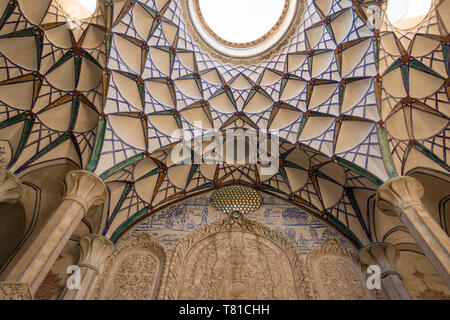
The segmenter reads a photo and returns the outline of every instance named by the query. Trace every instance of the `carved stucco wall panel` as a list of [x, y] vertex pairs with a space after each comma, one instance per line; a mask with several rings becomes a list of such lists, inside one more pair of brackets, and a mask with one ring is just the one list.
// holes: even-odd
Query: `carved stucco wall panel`
[[100, 275], [97, 279], [92, 290], [88, 297], [93, 300], [152, 300], [157, 298], [160, 281], [166, 258], [165, 250], [147, 233], [141, 233], [125, 241], [120, 242], [117, 246], [117, 250], [108, 258], [101, 271]]
[[177, 299], [187, 300], [192, 299], [208, 300], [239, 299], [265, 300], [269, 299], [288, 300], [297, 298], [292, 271], [289, 260], [283, 252], [272, 242], [256, 234], [243, 232], [224, 232], [215, 234], [199, 242], [190, 252], [185, 260]]
[[320, 247], [312, 250], [308, 255], [306, 260], [308, 275], [315, 298], [321, 300], [366, 300], [374, 298], [367, 289], [357, 258], [353, 252], [341, 246], [336, 239], [330, 239]]
[[112, 272], [113, 276], [112, 281], [108, 283], [102, 296], [102, 298], [106, 300], [124, 299], [150, 299], [154, 297], [155, 286], [159, 267], [159, 262], [152, 254], [147, 252], [144, 250], [136, 250], [123, 258], [117, 265]]
[[90, 299], [128, 299], [132, 300], [159, 299], [169, 300], [176, 299], [204, 299], [208, 300], [221, 299], [276, 299], [280, 300], [299, 299], [371, 299], [375, 298], [367, 289], [354, 252], [342, 246], [337, 239], [330, 239], [320, 247], [312, 250], [305, 258], [299, 251], [297, 246], [282, 233], [271, 229], [258, 222], [245, 218], [240, 215], [233, 215], [228, 218], [196, 229], [181, 240], [167, 258], [164, 249], [147, 233], [138, 233], [118, 243], [116, 252], [107, 260], [90, 294]]
[[295, 242], [282, 230], [239, 215], [232, 216], [195, 228], [178, 241], [170, 251], [165, 242], [158, 244], [149, 231], [136, 229], [117, 243], [117, 251], [107, 260], [90, 294], [90, 299], [282, 299], [375, 299], [366, 288], [364, 277], [359, 267], [355, 251], [350, 248], [338, 237], [332, 237], [311, 251], [301, 250], [302, 246]]
[[[311, 299], [309, 285], [306, 275], [306, 268], [303, 259], [296, 246], [280, 232], [272, 230], [257, 222], [240, 217], [235, 217], [198, 228], [179, 242], [171, 256], [170, 260], [167, 264], [161, 286], [160, 299], [302, 299]], [[202, 275], [196, 275], [195, 272], [202, 270]], [[262, 273], [257, 274], [256, 270]]]

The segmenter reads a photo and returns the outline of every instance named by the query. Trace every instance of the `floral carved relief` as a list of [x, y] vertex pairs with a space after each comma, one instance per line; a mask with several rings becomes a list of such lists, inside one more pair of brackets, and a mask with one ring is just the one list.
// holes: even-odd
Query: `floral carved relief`
[[274, 299], [281, 300], [296, 299], [297, 295], [295, 290], [291, 267], [287, 257], [274, 243], [256, 234], [240, 232], [227, 232], [215, 234], [203, 240], [191, 251], [186, 259], [179, 289], [178, 298], [183, 300], [196, 299], [206, 300], [227, 299], [242, 299], [263, 300]]
[[305, 266], [296, 246], [281, 233], [271, 230], [259, 223], [244, 218], [240, 215], [231, 215], [230, 218], [197, 229], [179, 242], [167, 264], [161, 287], [160, 299], [311, 299], [309, 285], [305, 275]]
[[366, 300], [371, 299], [371, 295], [367, 289], [354, 253], [347, 249], [342, 247], [336, 239], [330, 239], [325, 244], [318, 248], [312, 250], [307, 257], [307, 262], [308, 274], [310, 278], [316, 299], [337, 300]]
[[90, 299], [101, 300], [153, 300], [157, 296], [161, 275], [165, 261], [165, 252], [163, 248], [151, 238], [149, 234], [145, 233], [141, 233], [117, 245], [117, 250], [108, 258], [101, 271], [100, 275], [96, 281], [90, 295]]
[[106, 289], [104, 295], [104, 299], [109, 300], [126, 300], [130, 299], [134, 300], [147, 299], [153, 299], [155, 287], [155, 282], [157, 278], [158, 268], [159, 262], [152, 254], [140, 251], [138, 251], [126, 256], [120, 263], [114, 273], [113, 279]]
[[33, 300], [33, 297], [30, 290], [29, 286], [26, 284], [16, 284], [0, 283], [0, 301], [3, 300]]
[[228, 218], [196, 229], [179, 242], [165, 264], [166, 255], [163, 248], [146, 233], [135, 234], [117, 245], [118, 249], [105, 263], [90, 295], [91, 299], [173, 299], [238, 300], [250, 299], [257, 300], [336, 299], [364, 300], [374, 298], [367, 289], [354, 252], [341, 246], [337, 239], [330, 239], [324, 245], [311, 251], [304, 263], [304, 258], [293, 243], [280, 232], [272, 230], [262, 224], [245, 218], [239, 214], [231, 214]]

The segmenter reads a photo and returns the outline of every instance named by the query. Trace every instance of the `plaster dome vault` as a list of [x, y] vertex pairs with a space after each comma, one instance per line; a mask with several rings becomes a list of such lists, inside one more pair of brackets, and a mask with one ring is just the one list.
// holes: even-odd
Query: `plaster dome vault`
[[[146, 280], [142, 298], [178, 298], [172, 291], [171, 276], [179, 266], [171, 257], [190, 231], [201, 235], [227, 217], [201, 201], [218, 189], [238, 185], [262, 194], [261, 213], [285, 207], [284, 220], [293, 214], [327, 231], [322, 239], [311, 235], [309, 250], [298, 249], [299, 238], [289, 236], [291, 226], [257, 220], [260, 213], [249, 213], [243, 219], [280, 235], [276, 240], [260, 234], [242, 236], [234, 228], [227, 253], [242, 245], [260, 243], [283, 261], [283, 268], [297, 263], [299, 269], [283, 276], [282, 281], [294, 281], [288, 292], [281, 292], [278, 297], [371, 299], [392, 298], [385, 290], [375, 294], [363, 288], [358, 296], [347, 295], [349, 289], [339, 288], [334, 293], [322, 291], [320, 267], [330, 254], [351, 270], [356, 270], [357, 251], [379, 242], [396, 249], [395, 266], [410, 299], [449, 298], [448, 273], [442, 262], [449, 261], [449, 247], [443, 246], [444, 258], [413, 236], [409, 224], [377, 203], [386, 200], [381, 190], [397, 179], [421, 185], [415, 195], [423, 194], [423, 205], [439, 231], [436, 240], [447, 245], [450, 227], [449, 206], [450, 36], [450, 0], [432, 0], [428, 11], [399, 25], [387, 19], [388, 0], [288, 0], [264, 3], [278, 14], [251, 39], [227, 38], [226, 23], [233, 24], [233, 14], [244, 19], [238, 2], [231, 0], [219, 27], [213, 24], [204, 0], [112, 0], [82, 1], [54, 0], [0, 0], [0, 161], [2, 181], [16, 181], [21, 195], [0, 197], [0, 221], [12, 224], [0, 239], [8, 244], [0, 254], [0, 283], [25, 283], [34, 298], [49, 299], [69, 298], [64, 286], [67, 266], [87, 260], [84, 249], [95, 244], [106, 258], [94, 286], [79, 299], [118, 297], [113, 275], [134, 264], [139, 273], [150, 263], [156, 271]], [[277, 159], [278, 171], [265, 176], [263, 162], [236, 164], [194, 164], [172, 159], [172, 151], [190, 138], [225, 133], [229, 130], [263, 133], [280, 139], [278, 150], [266, 150]], [[67, 201], [77, 201], [83, 213], [73, 216], [78, 220], [49, 266], [36, 275], [32, 283], [14, 277], [22, 262], [36, 253], [31, 250], [43, 231], [52, 230], [51, 220]], [[188, 211], [192, 203], [208, 211], [212, 219], [188, 227], [189, 217], [174, 236], [175, 223], [166, 217]], [[232, 289], [221, 297], [251, 295], [250, 282], [242, 278], [222, 280]], [[227, 228], [192, 249], [199, 254], [227, 240]], [[172, 279], [188, 279], [195, 269], [195, 256], [186, 255], [190, 272]], [[206, 159], [192, 145], [187, 153]], [[359, 283], [360, 275], [351, 271], [350, 279]], [[158, 232], [158, 222], [160, 218], [167, 224]], [[185, 287], [179, 297], [192, 297]], [[442, 259], [429, 259], [434, 254]]]

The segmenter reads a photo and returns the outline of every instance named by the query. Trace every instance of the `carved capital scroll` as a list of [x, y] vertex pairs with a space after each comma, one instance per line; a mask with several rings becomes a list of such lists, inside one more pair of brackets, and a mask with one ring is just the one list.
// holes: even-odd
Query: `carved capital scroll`
[[75, 170], [77, 171], [72, 171], [67, 174], [65, 179], [66, 191], [65, 199], [77, 201], [84, 208], [85, 214], [93, 206], [97, 206], [103, 204], [106, 199], [107, 192], [106, 187], [102, 180], [94, 174], [83, 170]]
[[22, 196], [23, 192], [23, 187], [21, 182], [18, 177], [9, 171], [5, 169], [0, 169], [0, 202], [14, 204], [18, 202]]
[[423, 187], [417, 179], [407, 176], [403, 176], [394, 178], [385, 183], [377, 192], [376, 201], [378, 208], [385, 214], [393, 216], [400, 216], [404, 209], [412, 205], [416, 205], [423, 206], [421, 200], [424, 194], [424, 190]]
[[377, 243], [372, 243], [366, 246], [359, 251], [358, 255], [362, 263], [368, 266], [371, 265], [379, 265], [383, 273], [386, 272], [391, 272], [395, 271], [395, 265], [399, 257], [398, 249], [393, 244], [381, 242], [375, 242]]
[[101, 266], [106, 259], [114, 252], [115, 248], [114, 244], [108, 239], [100, 235], [93, 234], [89, 234], [81, 238], [78, 244], [81, 252], [80, 260], [78, 265], [81, 267], [86, 267], [91, 268], [98, 272]]

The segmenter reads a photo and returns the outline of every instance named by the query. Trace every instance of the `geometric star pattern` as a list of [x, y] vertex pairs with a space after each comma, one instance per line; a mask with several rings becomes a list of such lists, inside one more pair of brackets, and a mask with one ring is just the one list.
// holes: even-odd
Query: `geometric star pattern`
[[75, 29], [68, 28], [68, 22], [56, 1], [45, 0], [29, 1], [0, 1], [0, 139], [5, 142], [5, 157], [9, 169], [17, 174], [60, 161], [70, 161], [80, 168], [87, 166], [95, 140], [96, 127], [99, 115], [102, 111], [102, 68], [106, 64], [105, 45], [105, 19], [99, 7], [92, 17], [82, 23]]
[[247, 186], [289, 201], [328, 222], [345, 234], [357, 244], [368, 241], [371, 237], [368, 215], [370, 211], [367, 202], [374, 194], [380, 181], [374, 176], [367, 177], [365, 172], [343, 167], [338, 159], [331, 159], [325, 155], [305, 145], [293, 145], [286, 141], [281, 143], [279, 153], [279, 169], [274, 175], [266, 175], [263, 170], [265, 166], [261, 163], [240, 165], [218, 164], [208, 164], [204, 161], [200, 164], [185, 164], [181, 157], [177, 163], [173, 162], [170, 150], [162, 151], [137, 156], [133, 160], [106, 172], [102, 176], [110, 192], [110, 202], [108, 222], [104, 234], [115, 240], [140, 221], [171, 204], [183, 200], [188, 196], [210, 191], [231, 185], [240, 185]]
[[449, 1], [439, 1], [432, 9], [428, 16], [417, 26], [407, 30], [394, 29], [385, 18], [380, 32], [379, 89], [382, 123], [386, 131], [393, 162], [393, 169], [400, 175], [406, 175], [417, 167], [429, 168], [448, 174], [450, 169], [448, 165], [449, 153], [449, 132], [450, 110], [449, 106], [450, 82], [449, 56], [450, 42], [449, 32], [450, 28], [448, 16]]
[[[111, 29], [111, 44], [108, 66], [109, 83], [104, 111], [105, 116], [103, 148], [98, 155], [98, 164], [94, 172], [99, 173], [140, 153], [152, 153], [181, 140], [181, 135], [172, 134], [177, 130], [191, 132], [198, 129], [219, 131], [234, 128], [267, 130], [294, 144], [301, 143], [325, 154], [347, 160], [385, 180], [387, 176], [379, 143], [377, 123], [380, 119], [377, 103], [374, 78], [377, 74], [374, 33], [368, 26], [364, 6], [347, 1], [330, 1], [307, 1], [302, 24], [283, 51], [268, 61], [249, 66], [232, 66], [213, 59], [199, 49], [186, 31], [178, 1], [137, 1], [132, 4], [116, 3], [114, 9], [114, 22]], [[201, 121], [202, 128], [196, 127], [196, 121]]]
[[[418, 166], [449, 173], [447, 139], [449, 119], [449, 62], [450, 44], [448, 15], [450, 0], [437, 1], [425, 20], [411, 30], [397, 30], [384, 18], [381, 30], [371, 29], [368, 7], [375, 4], [385, 13], [386, 1], [353, 0], [305, 0], [302, 22], [286, 46], [271, 58], [256, 64], [236, 66], [222, 62], [202, 51], [188, 33], [178, 0], [101, 0], [94, 15], [77, 26], [71, 26], [56, 0], [1, 0], [0, 5], [0, 140], [7, 168], [19, 176], [34, 169], [66, 161], [97, 174], [106, 182], [109, 193], [109, 210], [104, 234], [115, 239], [138, 222], [164, 207], [193, 195], [235, 183], [252, 187], [292, 202], [333, 225], [359, 245], [372, 239], [371, 204], [377, 187], [392, 177], [406, 174]], [[263, 130], [282, 138], [279, 172], [269, 177], [260, 176], [261, 164], [245, 165], [191, 165], [172, 163], [168, 153], [184, 138], [180, 131], [193, 135], [198, 130], [220, 132], [228, 129]]]
[[[369, 28], [364, 4], [347, 1], [307, 1], [302, 23], [288, 45], [278, 54], [269, 60], [250, 66], [234, 66], [218, 61], [202, 51], [186, 31], [178, 1], [138, 1], [114, 3], [114, 16], [111, 28], [107, 73], [108, 81], [101, 130], [97, 136], [103, 146], [93, 156], [90, 169], [100, 175], [118, 170], [118, 174], [132, 163], [137, 159], [151, 157], [181, 141], [183, 137], [176, 130], [183, 130], [184, 134], [198, 130], [211, 130], [218, 132], [228, 129], [241, 129], [264, 130], [278, 135], [288, 143], [306, 148], [368, 177], [360, 187], [366, 188], [389, 178], [379, 141], [380, 119], [375, 86], [377, 72], [375, 31]], [[227, 166], [217, 170], [215, 178], [189, 189], [190, 180], [198, 169], [186, 165], [172, 169], [177, 177], [186, 177], [174, 187], [166, 173], [157, 172], [141, 181], [133, 176], [125, 179], [130, 186], [130, 193], [136, 192], [137, 203], [133, 207], [114, 208], [114, 228], [129, 227], [133, 219], [144, 217], [165, 204], [193, 193], [198, 188], [217, 187], [225, 182], [246, 183], [258, 187], [257, 168], [231, 169]], [[289, 178], [295, 171], [291, 168], [281, 168], [280, 173], [264, 185], [265, 189], [309, 205], [314, 212], [340, 223], [341, 229], [351, 226], [361, 239], [367, 239], [368, 226], [361, 227], [362, 218], [355, 213], [348, 199], [342, 196], [345, 183], [341, 182], [341, 192], [335, 192], [330, 184], [329, 194], [333, 197], [323, 199], [317, 185], [312, 182], [299, 186], [297, 180], [290, 185]], [[168, 167], [166, 154], [161, 163], [141, 160], [149, 166], [148, 172]], [[339, 193], [338, 199], [347, 203], [338, 206], [334, 198]], [[123, 212], [127, 219], [118, 218], [117, 212]], [[145, 195], [138, 196], [144, 187]]]

